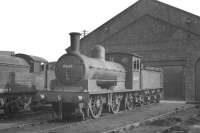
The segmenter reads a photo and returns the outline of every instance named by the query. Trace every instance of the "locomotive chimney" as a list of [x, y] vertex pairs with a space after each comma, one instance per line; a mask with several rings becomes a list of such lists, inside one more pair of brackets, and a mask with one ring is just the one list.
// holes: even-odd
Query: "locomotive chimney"
[[79, 53], [80, 51], [79, 52], [80, 42], [80, 36], [81, 34], [77, 32], [73, 32], [69, 34], [70, 36], [71, 44], [70, 48], [70, 52], [74, 52]]

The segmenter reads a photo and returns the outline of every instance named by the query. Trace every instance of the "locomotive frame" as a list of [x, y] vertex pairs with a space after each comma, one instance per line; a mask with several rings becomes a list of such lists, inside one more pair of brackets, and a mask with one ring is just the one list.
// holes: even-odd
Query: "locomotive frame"
[[[133, 110], [136, 106], [140, 106], [144, 104], [154, 103], [158, 103], [160, 101], [162, 88], [162, 69], [156, 68], [144, 67], [141, 62], [141, 57], [135, 54], [123, 53], [118, 52], [114, 53], [109, 53], [105, 55], [105, 51], [104, 47], [98, 45], [94, 49], [92, 53], [92, 57], [88, 57], [83, 55], [79, 52], [80, 38], [80, 33], [70, 33], [71, 39], [71, 47], [67, 49], [68, 53], [60, 57], [56, 64], [56, 68], [55, 71], [57, 84], [53, 90], [47, 91], [46, 98], [48, 102], [52, 103], [55, 112], [59, 119], [63, 119], [72, 115], [81, 116], [84, 120], [86, 117], [99, 118], [104, 110], [113, 113], [118, 113], [121, 109], [126, 110]], [[79, 57], [77, 60], [69, 58], [69, 56]], [[84, 65], [83, 70], [80, 66], [83, 64]], [[73, 76], [69, 77], [70, 71]], [[84, 70], [84, 75], [80, 74]], [[147, 77], [147, 75], [151, 75], [151, 78]]]

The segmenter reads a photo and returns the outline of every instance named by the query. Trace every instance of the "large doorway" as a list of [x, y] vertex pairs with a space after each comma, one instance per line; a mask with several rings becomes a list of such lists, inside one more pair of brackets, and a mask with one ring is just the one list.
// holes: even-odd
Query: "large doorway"
[[198, 59], [195, 65], [195, 100], [200, 100], [200, 59]]
[[185, 94], [184, 77], [184, 73], [183, 66], [166, 66], [168, 67], [164, 67], [164, 99], [173, 100], [185, 100]]

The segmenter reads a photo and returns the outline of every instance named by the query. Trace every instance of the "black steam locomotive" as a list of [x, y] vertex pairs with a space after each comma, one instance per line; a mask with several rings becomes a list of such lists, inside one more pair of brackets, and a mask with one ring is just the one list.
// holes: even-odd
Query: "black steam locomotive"
[[105, 54], [105, 50], [103, 46], [98, 45], [94, 48], [92, 52], [91, 57], [86, 56], [80, 53], [79, 49], [80, 43], [80, 33], [70, 33], [71, 39], [71, 47], [67, 49], [67, 53], [60, 57], [56, 63], [55, 67], [56, 83], [53, 90], [47, 91], [46, 98], [48, 102], [52, 103], [55, 112], [61, 120], [69, 115], [80, 115], [83, 119], [86, 117], [99, 118], [102, 112], [106, 110], [113, 113], [117, 113], [122, 109], [132, 110], [137, 106], [144, 104], [154, 103], [158, 103], [160, 101], [162, 86], [162, 72], [160, 68], [144, 67], [141, 63], [141, 57], [135, 54], [123, 53], [118, 52]]
[[34, 102], [38, 102], [40, 97], [41, 96], [37, 96], [37, 92], [39, 91], [43, 91], [49, 88], [50, 82], [51, 77], [47, 75], [52, 75], [53, 72], [48, 71], [47, 67], [48, 65], [48, 61], [40, 57], [32, 56], [24, 54], [14, 54], [14, 52], [2, 51], [0, 51], [0, 114], [9, 113], [13, 113], [30, 110], [30, 105]]

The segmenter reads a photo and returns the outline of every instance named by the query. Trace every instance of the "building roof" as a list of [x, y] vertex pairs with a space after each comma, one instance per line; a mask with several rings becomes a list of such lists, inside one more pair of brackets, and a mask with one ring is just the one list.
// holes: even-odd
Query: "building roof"
[[85, 42], [93, 44], [100, 44], [105, 40], [117, 32], [138, 19], [144, 15], [148, 15], [178, 27], [182, 29], [198, 36], [200, 36], [200, 17], [196, 15], [190, 13], [167, 4], [161, 2], [156, 0], [139, 0], [139, 1], [129, 7], [117, 15], [112, 18], [108, 21], [81, 39], [81, 45], [84, 45], [84, 41]]

